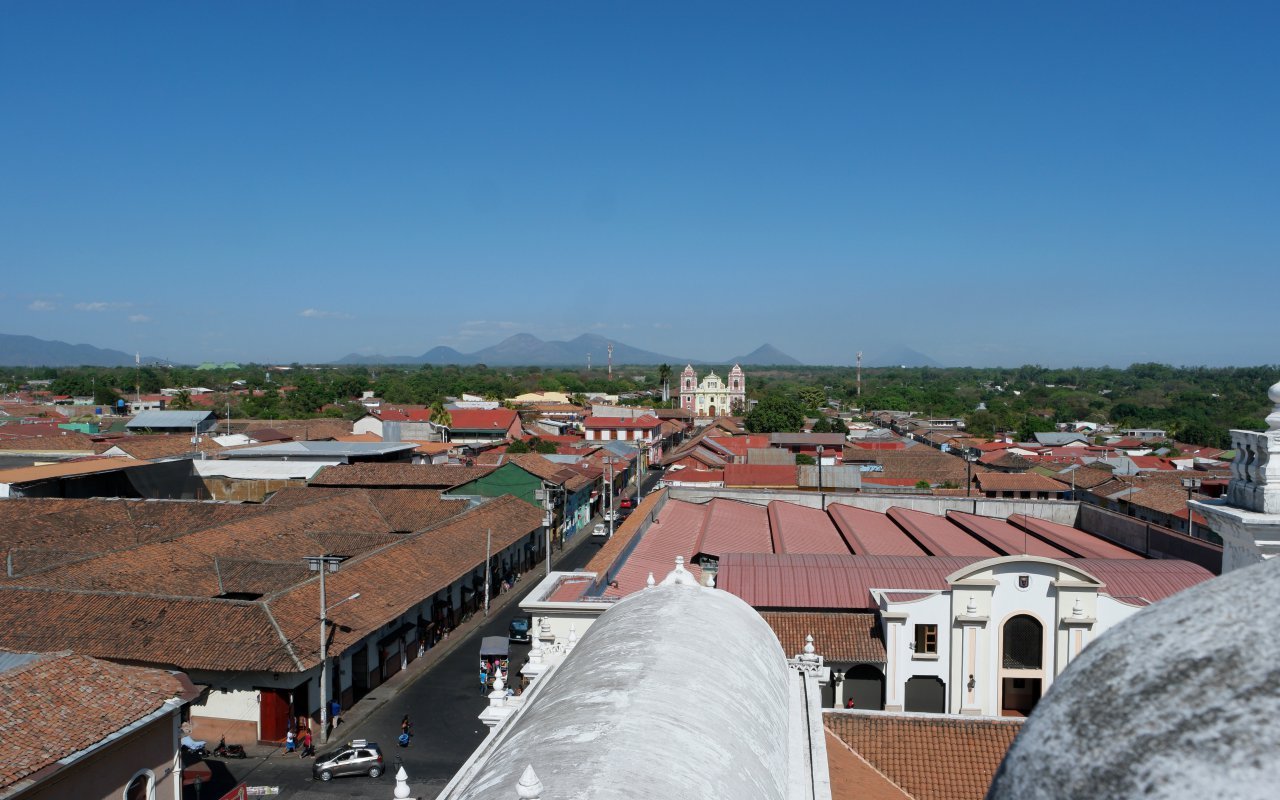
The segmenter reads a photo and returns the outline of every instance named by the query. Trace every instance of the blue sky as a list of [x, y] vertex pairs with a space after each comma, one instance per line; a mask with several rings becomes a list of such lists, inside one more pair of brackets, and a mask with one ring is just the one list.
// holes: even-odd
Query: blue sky
[[909, 346], [945, 364], [1276, 364], [1276, 290], [1280, 265], [1280, 3], [599, 3], [106, 3], [10, 2], [0, 9], [0, 330], [185, 359], [329, 361], [350, 352], [420, 353], [439, 343], [474, 351], [516, 331], [563, 339], [588, 331], [671, 355], [717, 360], [768, 342], [807, 362], [840, 364]]

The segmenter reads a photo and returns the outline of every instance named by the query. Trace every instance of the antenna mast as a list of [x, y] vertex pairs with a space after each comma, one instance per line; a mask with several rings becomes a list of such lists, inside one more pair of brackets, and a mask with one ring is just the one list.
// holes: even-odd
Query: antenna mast
[[862, 351], [858, 351], [856, 355], [856, 396], [860, 397], [861, 395], [862, 374], [861, 369], [863, 355]]
[[608, 353], [608, 379], [612, 381], [612, 356], [614, 348], [613, 344], [610, 342], [607, 347]]

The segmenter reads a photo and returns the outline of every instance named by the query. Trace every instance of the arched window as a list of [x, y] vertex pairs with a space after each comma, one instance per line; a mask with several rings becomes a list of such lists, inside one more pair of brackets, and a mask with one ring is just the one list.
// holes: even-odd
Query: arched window
[[1042, 668], [1043, 640], [1043, 627], [1035, 618], [1025, 615], [1018, 615], [1008, 620], [1004, 627], [1004, 634], [1002, 666], [1007, 669], [1026, 669], [1030, 670]]
[[127, 785], [123, 793], [123, 800], [154, 800], [155, 776], [151, 770], [140, 770], [133, 777]]

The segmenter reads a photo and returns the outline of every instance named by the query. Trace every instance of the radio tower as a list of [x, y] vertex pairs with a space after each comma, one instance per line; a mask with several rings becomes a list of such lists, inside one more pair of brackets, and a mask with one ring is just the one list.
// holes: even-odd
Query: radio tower
[[856, 396], [861, 397], [861, 384], [862, 380], [861, 365], [863, 353], [859, 350], [856, 355]]
[[589, 352], [585, 355], [587, 355], [587, 371], [591, 371], [591, 352]]
[[608, 355], [608, 380], [612, 381], [612, 355], [614, 347], [612, 343], [610, 342], [607, 347]]

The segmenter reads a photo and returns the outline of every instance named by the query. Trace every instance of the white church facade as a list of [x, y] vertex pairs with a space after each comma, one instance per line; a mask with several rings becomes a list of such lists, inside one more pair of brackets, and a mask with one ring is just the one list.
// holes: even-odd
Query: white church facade
[[744, 413], [746, 404], [745, 375], [740, 365], [734, 365], [726, 379], [721, 379], [715, 372], [711, 372], [699, 382], [692, 365], [687, 365], [680, 375], [680, 408], [690, 411], [697, 417], [708, 418]]

